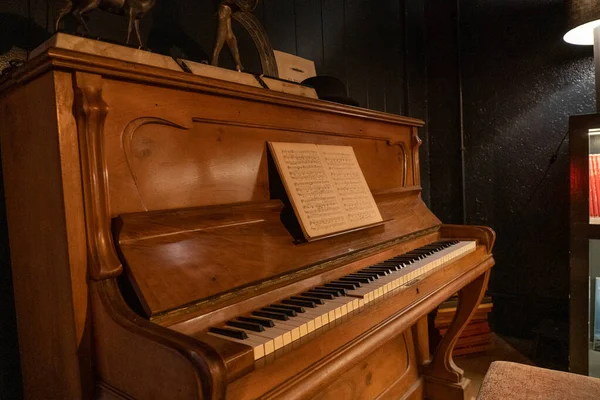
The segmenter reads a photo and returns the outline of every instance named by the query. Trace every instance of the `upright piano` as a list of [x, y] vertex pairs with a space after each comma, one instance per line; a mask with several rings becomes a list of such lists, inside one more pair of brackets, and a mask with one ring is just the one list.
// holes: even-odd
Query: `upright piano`
[[[364, 399], [463, 399], [468, 381], [452, 359], [452, 348], [485, 292], [493, 260], [494, 232], [488, 227], [443, 225], [421, 200], [418, 129], [424, 122], [415, 119], [291, 95], [155, 67], [52, 47], [0, 81], [0, 133], [11, 259], [25, 397], [32, 399]], [[352, 146], [385, 223], [309, 242], [299, 240], [296, 222], [267, 148], [268, 140]], [[427, 315], [454, 293], [459, 293], [459, 307], [451, 327], [435, 349], [429, 349]]]

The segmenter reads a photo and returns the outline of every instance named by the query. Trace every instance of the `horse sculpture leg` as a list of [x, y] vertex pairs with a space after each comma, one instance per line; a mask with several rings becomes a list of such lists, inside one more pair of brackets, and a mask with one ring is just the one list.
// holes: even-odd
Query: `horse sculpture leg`
[[83, 17], [83, 13], [84, 14], [91, 10], [98, 8], [101, 2], [101, 0], [91, 0], [86, 4], [82, 6], [77, 7], [73, 12], [73, 14], [79, 21], [83, 26], [88, 34], [91, 35], [90, 31]]
[[55, 31], [58, 31], [60, 22], [62, 19], [64, 17], [70, 13], [73, 7], [73, 3], [69, 0], [62, 9], [60, 9], [56, 22], [55, 27]]
[[227, 6], [220, 5], [218, 11], [218, 15], [217, 36], [211, 62], [212, 66], [218, 66], [218, 62], [219, 56], [226, 39], [227, 35], [227, 27], [225, 21], [230, 14], [231, 16], [231, 9]]
[[136, 34], [138, 41], [139, 48], [142, 48], [143, 46], [139, 26], [140, 20], [139, 18], [134, 20], [134, 26]]
[[240, 72], [243, 70], [241, 63], [238, 46], [237, 44], [237, 40], [231, 29], [231, 21], [229, 18], [228, 22], [230, 35], [227, 38], [227, 43], [230, 50], [232, 54], [234, 61], [236, 65], [236, 70]]
[[133, 27], [133, 24], [134, 16], [132, 11], [131, 8], [127, 11], [126, 15], [128, 18], [128, 26], [126, 44], [128, 45], [130, 41], [130, 38]]
[[228, 5], [223, 4], [219, 6], [218, 13], [218, 23], [217, 38], [214, 49], [211, 64], [218, 67], [218, 58], [224, 44], [226, 41], [231, 52], [238, 71], [242, 71], [242, 67], [237, 44], [237, 40], [232, 30], [231, 23], [232, 10]]

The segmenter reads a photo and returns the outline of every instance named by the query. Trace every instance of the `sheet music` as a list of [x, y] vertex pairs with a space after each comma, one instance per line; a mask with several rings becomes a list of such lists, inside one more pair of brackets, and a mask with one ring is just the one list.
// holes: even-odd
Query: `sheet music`
[[351, 146], [332, 146], [297, 143], [278, 143], [270, 142], [269, 144], [286, 190], [304, 233], [307, 238], [315, 237], [346, 230], [382, 221], [381, 217], [353, 151]]
[[276, 159], [285, 186], [296, 213], [306, 234], [310, 237], [316, 236], [345, 229], [346, 221], [344, 210], [338, 200], [336, 190], [328, 175], [316, 145], [312, 144], [280, 143], [272, 143], [271, 147], [274, 151]]
[[353, 148], [349, 146], [344, 146], [318, 145], [329, 172], [347, 216], [349, 222], [353, 227], [366, 225], [382, 221], [382, 218], [358, 163]]

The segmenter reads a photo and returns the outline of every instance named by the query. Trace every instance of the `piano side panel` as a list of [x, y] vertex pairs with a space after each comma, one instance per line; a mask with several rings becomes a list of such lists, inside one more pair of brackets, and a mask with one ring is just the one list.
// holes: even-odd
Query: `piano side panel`
[[266, 140], [352, 145], [372, 191], [387, 191], [413, 185], [416, 181], [412, 168], [416, 143], [413, 136], [413, 127], [405, 123], [354, 115], [350, 109], [344, 114], [315, 109], [298, 108], [241, 98], [227, 97], [215, 94], [177, 90], [145, 84], [104, 79], [103, 98], [109, 108], [105, 129], [110, 192], [111, 216], [133, 212], [266, 200], [270, 198], [267, 163]]
[[85, 251], [85, 241], [82, 226], [83, 215], [80, 200], [80, 183], [76, 132], [72, 123], [63, 119], [65, 102], [72, 98], [72, 93], [60, 86], [66, 76], [62, 73], [46, 72], [35, 80], [15, 87], [0, 97], [0, 124], [2, 159], [12, 274], [16, 308], [24, 392], [26, 398], [80, 398], [91, 382], [92, 376], [90, 362], [89, 333], [84, 330], [88, 320]]

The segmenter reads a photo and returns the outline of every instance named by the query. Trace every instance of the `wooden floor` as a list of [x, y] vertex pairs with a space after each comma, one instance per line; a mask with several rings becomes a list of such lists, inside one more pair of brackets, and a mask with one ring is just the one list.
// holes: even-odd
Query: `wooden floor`
[[456, 364], [465, 371], [465, 376], [471, 380], [471, 384], [468, 390], [467, 399], [475, 399], [479, 390], [485, 374], [493, 361], [508, 361], [531, 365], [534, 365], [532, 361], [525, 357], [509, 344], [501, 338], [494, 334], [493, 339], [494, 343], [494, 348], [488, 352], [470, 355], [455, 357]]

